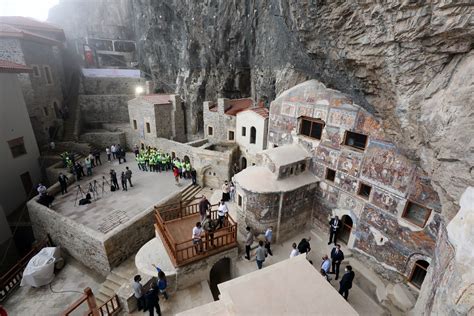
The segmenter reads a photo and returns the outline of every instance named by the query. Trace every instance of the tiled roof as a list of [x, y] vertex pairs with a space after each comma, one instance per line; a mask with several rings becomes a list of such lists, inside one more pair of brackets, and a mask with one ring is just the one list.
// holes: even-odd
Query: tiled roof
[[0, 59], [0, 73], [21, 73], [30, 72], [33, 70], [25, 65], [12, 62]]
[[149, 95], [144, 95], [140, 97], [142, 99], [152, 104], [166, 104], [171, 103], [172, 95], [166, 94], [151, 94]]
[[20, 27], [21, 28], [26, 28], [32, 30], [39, 30], [55, 32], [64, 32], [61, 28], [46, 22], [42, 22], [29, 17], [17, 16], [0, 16], [0, 23], [2, 23]]
[[269, 116], [269, 112], [268, 108], [264, 107], [255, 107], [257, 108], [253, 108], [249, 109], [249, 110], [254, 112], [263, 117], [264, 118], [268, 118]]
[[[234, 116], [238, 113], [242, 111], [247, 109], [253, 105], [253, 100], [249, 98], [244, 98], [240, 99], [231, 99], [227, 101], [229, 106], [227, 110], [226, 109], [225, 114]], [[209, 110], [213, 112], [217, 112], [217, 107], [218, 109], [217, 103], [213, 103], [209, 105]]]
[[0, 38], [4, 37], [11, 38], [17, 38], [21, 39], [37, 41], [50, 44], [59, 44], [60, 42], [45, 36], [40, 35], [26, 31], [20, 29], [10, 25], [0, 23]]

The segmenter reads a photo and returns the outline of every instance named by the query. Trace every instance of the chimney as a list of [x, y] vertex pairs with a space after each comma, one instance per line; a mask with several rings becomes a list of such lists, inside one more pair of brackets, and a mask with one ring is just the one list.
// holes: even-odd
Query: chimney
[[146, 81], [145, 84], [145, 93], [146, 95], [151, 94], [155, 93], [154, 92], [154, 81], [153, 81], [149, 80], [151, 81]]

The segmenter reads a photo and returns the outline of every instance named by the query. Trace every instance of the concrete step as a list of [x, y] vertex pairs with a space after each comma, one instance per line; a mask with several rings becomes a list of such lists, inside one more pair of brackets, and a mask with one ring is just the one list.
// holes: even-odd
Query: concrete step
[[119, 284], [117, 284], [109, 279], [106, 279], [106, 281], [102, 283], [102, 286], [111, 290], [115, 292], [119, 289], [121, 285]]
[[110, 299], [110, 298], [105, 295], [104, 294], [99, 292], [99, 294], [98, 292], [96, 296], [95, 294], [96, 302], [97, 300], [97, 305], [99, 306], [103, 305], [106, 301]]
[[128, 282], [128, 279], [126, 279], [118, 275], [117, 273], [113, 272], [107, 276], [107, 279], [114, 283], [119, 285], [120, 286], [125, 283]]
[[196, 195], [203, 189], [199, 186], [196, 185], [184, 195], [182, 195], [182, 200], [189, 200], [191, 205], [191, 203], [196, 199]]
[[128, 274], [126, 271], [120, 271], [118, 270], [113, 272], [114, 275], [121, 278], [125, 282], [132, 282], [132, 280], [133, 276], [129, 275]]
[[99, 293], [101, 293], [105, 295], [106, 297], [110, 298], [114, 296], [115, 295], [115, 291], [112, 290], [106, 287], [102, 286], [99, 290]]

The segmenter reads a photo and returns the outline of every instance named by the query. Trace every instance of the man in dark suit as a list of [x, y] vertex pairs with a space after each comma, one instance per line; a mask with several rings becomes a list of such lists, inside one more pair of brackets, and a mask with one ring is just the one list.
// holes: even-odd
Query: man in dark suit
[[340, 250], [340, 246], [341, 245], [337, 244], [336, 245], [331, 251], [332, 270], [331, 274], [335, 274], [335, 280], [338, 280], [340, 265], [341, 263], [344, 259], [344, 255], [342, 251]]
[[347, 300], [349, 292], [349, 289], [353, 288], [352, 287], [352, 282], [354, 278], [355, 275], [350, 265], [346, 266], [345, 272], [340, 282], [340, 286], [339, 293]]
[[330, 242], [334, 242], [334, 244], [336, 244], [337, 234], [341, 223], [338, 218], [338, 216], [335, 216], [335, 217], [331, 219], [329, 223], [330, 227], [330, 236], [329, 240], [328, 245], [332, 243]]

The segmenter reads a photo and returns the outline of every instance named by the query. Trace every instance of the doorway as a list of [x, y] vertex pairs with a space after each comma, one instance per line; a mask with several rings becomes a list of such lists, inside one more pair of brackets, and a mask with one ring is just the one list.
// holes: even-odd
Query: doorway
[[20, 175], [20, 176], [25, 193], [27, 197], [28, 198], [32, 197], [33, 187], [33, 185], [31, 177], [29, 173], [30, 172], [26, 172]]
[[247, 159], [244, 157], [242, 157], [241, 160], [241, 165], [240, 167], [242, 167], [239, 169], [244, 170], [247, 166]]
[[217, 286], [219, 284], [227, 281], [231, 279], [231, 262], [230, 258], [223, 258], [214, 264], [210, 271], [209, 284], [211, 292], [215, 301], [219, 300], [220, 293]]
[[349, 239], [350, 237], [353, 224], [353, 222], [350, 216], [348, 215], [344, 215], [343, 217], [342, 215], [341, 222], [342, 222], [340, 236], [339, 234], [339, 239], [348, 244]]

